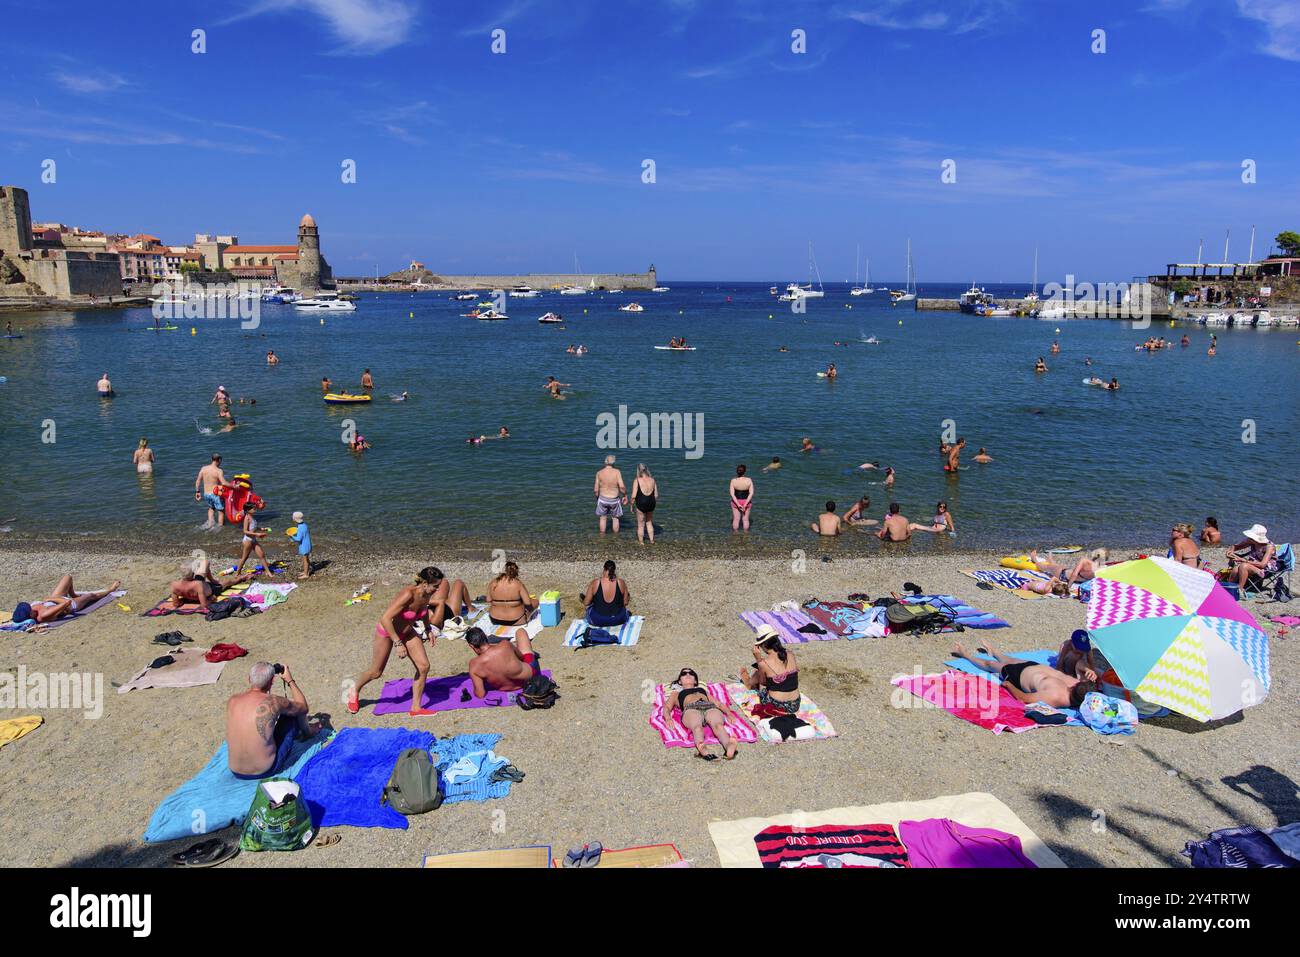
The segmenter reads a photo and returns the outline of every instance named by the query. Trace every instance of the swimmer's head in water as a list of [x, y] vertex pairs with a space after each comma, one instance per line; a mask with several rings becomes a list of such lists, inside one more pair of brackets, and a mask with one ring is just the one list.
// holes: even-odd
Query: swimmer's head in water
[[836, 503], [832, 500], [828, 500], [825, 504], [825, 510], [828, 512], [836, 512]]
[[780, 460], [779, 456], [773, 456], [772, 460], [772, 464], [780, 464]]
[[416, 584], [435, 585], [441, 582], [444, 576], [439, 568], [432, 566], [427, 566], [418, 572], [416, 578]]

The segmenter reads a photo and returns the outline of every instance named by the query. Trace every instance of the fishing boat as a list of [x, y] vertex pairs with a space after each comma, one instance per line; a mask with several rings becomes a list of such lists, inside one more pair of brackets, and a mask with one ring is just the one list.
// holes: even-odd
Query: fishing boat
[[644, 308], [639, 303], [631, 302], [623, 306], [619, 307], [619, 311], [634, 313], [644, 312]]
[[[817, 267], [813, 250], [813, 243], [809, 240], [809, 282], [805, 287], [793, 282], [786, 287], [785, 294], [779, 297], [780, 301], [791, 302], [803, 299], [825, 297], [819, 270]], [[816, 289], [813, 282], [814, 275], [816, 280]]]
[[972, 286], [958, 297], [958, 307], [961, 312], [969, 314], [975, 314], [978, 307], [992, 302], [993, 298], [984, 288], [978, 287], [972, 282]]
[[[854, 286], [850, 290], [850, 294], [855, 297], [870, 294], [875, 292], [874, 288], [870, 287], [869, 274], [869, 257], [866, 262], [866, 272], [865, 277], [861, 286], [857, 286], [858, 276], [858, 261], [855, 255], [855, 265]], [[860, 245], [857, 252], [860, 254]]]
[[295, 309], [306, 311], [355, 311], [357, 307], [354, 302], [340, 298], [336, 292], [320, 292], [314, 298], [301, 299], [292, 304]]
[[539, 318], [537, 322], [545, 324], [560, 324], [564, 322], [563, 316], [553, 312], [548, 312]]
[[916, 301], [916, 290], [910, 243], [910, 238], [907, 243], [907, 277], [905, 288], [901, 290], [891, 290], [890, 295], [894, 305], [903, 302]]

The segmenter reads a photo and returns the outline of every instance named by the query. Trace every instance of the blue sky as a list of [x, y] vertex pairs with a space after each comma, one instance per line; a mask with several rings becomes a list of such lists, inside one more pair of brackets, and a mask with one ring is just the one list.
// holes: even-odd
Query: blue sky
[[[340, 274], [388, 272], [415, 258], [443, 272], [570, 270], [576, 253], [586, 271], [638, 271], [654, 260], [662, 278], [780, 281], [804, 277], [810, 238], [826, 281], [851, 278], [858, 243], [880, 281], [901, 277], [910, 236], [921, 281], [1025, 281], [1038, 243], [1041, 282], [1065, 276], [1121, 280], [1195, 258], [1199, 237], [1217, 260], [1230, 227], [1233, 259], [1244, 259], [1251, 225], [1258, 224], [1257, 258], [1280, 229], [1300, 229], [1299, 132], [1300, 0], [1138, 0], [1073, 3], [1054, 0], [640, 0], [485, 0], [444, 4], [404, 0], [268, 0], [130, 5], [0, 1], [0, 181], [29, 188], [35, 218], [189, 242], [195, 232], [235, 233], [245, 242], [288, 243], [303, 211], [318, 219], [325, 254]], [[206, 29], [207, 53], [190, 52], [195, 28]], [[57, 183], [40, 182], [44, 159], [57, 162]], [[341, 183], [343, 160], [356, 160], [357, 183]], [[491, 32], [505, 29], [506, 53], [493, 55]], [[1246, 158], [1257, 163], [1257, 183], [1241, 182]], [[644, 159], [655, 160], [656, 183], [641, 182]], [[941, 183], [941, 163], [956, 163], [956, 183]], [[1105, 54], [1091, 52], [1096, 29], [1105, 29]], [[796, 28], [806, 32], [806, 53], [791, 50]]]

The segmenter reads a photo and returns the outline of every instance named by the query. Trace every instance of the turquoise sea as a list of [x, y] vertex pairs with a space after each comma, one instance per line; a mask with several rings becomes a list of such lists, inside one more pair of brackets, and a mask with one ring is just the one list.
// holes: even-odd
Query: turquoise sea
[[[1297, 330], [1218, 330], [1218, 356], [1206, 357], [1210, 331], [1188, 323], [1142, 330], [1115, 321], [992, 319], [892, 306], [884, 292], [854, 299], [837, 283], [798, 316], [760, 284], [673, 283], [670, 292], [509, 299], [510, 322], [474, 322], [446, 293], [362, 294], [356, 313], [309, 317], [286, 306], [263, 306], [260, 329], [245, 332], [235, 319], [183, 322], [176, 332], [152, 332], [149, 309], [7, 315], [23, 338], [0, 341], [0, 428], [5, 453], [0, 493], [0, 540], [37, 537], [195, 541], [204, 513], [191, 496], [197, 469], [219, 450], [228, 475], [248, 471], [277, 529], [299, 508], [308, 514], [317, 541], [404, 545], [415, 550], [462, 542], [492, 547], [571, 545], [594, 540], [593, 475], [607, 451], [596, 444], [601, 413], [679, 413], [703, 416], [703, 449], [614, 449], [629, 483], [637, 461], [648, 464], [661, 485], [659, 540], [666, 545], [728, 548], [732, 537], [726, 489], [737, 463], [746, 463], [757, 484], [751, 544], [811, 543], [807, 527], [829, 497], [842, 511], [865, 489], [877, 516], [893, 498], [913, 520], [927, 519], [940, 498], [949, 501], [960, 535], [915, 542], [912, 549], [1022, 548], [1058, 544], [1152, 545], [1166, 539], [1170, 523], [1217, 516], [1227, 536], [1260, 521], [1281, 541], [1297, 538], [1296, 441], [1300, 407]], [[355, 391], [364, 368], [373, 370], [376, 399], [369, 407], [326, 406], [318, 388], [323, 374]], [[965, 470], [946, 476], [935, 449], [946, 419], [968, 440]], [[218, 384], [257, 405], [234, 406], [240, 427], [231, 434], [200, 434], [221, 427], [210, 400]], [[130, 454], [145, 435], [159, 457], [153, 479], [137, 480]], [[899, 474], [891, 496], [874, 476], [844, 474], [866, 460], [894, 466]], [[1149, 355], [1132, 347], [1151, 333], [1177, 340], [1186, 331], [1192, 344]], [[357, 457], [339, 440], [345, 419], [353, 419], [374, 448]], [[565, 401], [553, 401], [541, 387], [548, 374], [573, 385]], [[466, 436], [494, 433], [507, 424], [513, 438], [469, 446]], [[1122, 383], [1117, 394], [1082, 385], [1091, 373]], [[119, 396], [101, 401], [94, 382], [107, 370]], [[674, 335], [685, 335], [696, 352], [656, 351]], [[964, 285], [929, 284], [922, 296], [955, 297]], [[566, 316], [564, 329], [536, 323], [548, 309]], [[776, 475], [757, 472], [775, 455], [786, 464]], [[838, 364], [838, 382], [816, 377], [829, 361]], [[982, 445], [996, 461], [983, 467], [970, 461]], [[842, 548], [880, 547], [857, 533]], [[803, 435], [820, 446], [814, 455], [798, 452]], [[645, 305], [641, 315], [617, 311], [628, 300]], [[1051, 368], [1045, 376], [1032, 372], [1040, 354]], [[582, 343], [586, 356], [566, 355], [565, 346]], [[268, 368], [268, 348], [282, 359]]]

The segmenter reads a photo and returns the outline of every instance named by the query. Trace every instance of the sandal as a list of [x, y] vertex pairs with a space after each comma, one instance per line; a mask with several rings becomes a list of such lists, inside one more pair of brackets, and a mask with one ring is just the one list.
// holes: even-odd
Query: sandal
[[717, 760], [717, 756], [712, 754], [704, 754], [695, 750], [694, 754], [696, 758], [709, 762]]
[[562, 866], [566, 868], [573, 868], [580, 867], [586, 849], [586, 845], [580, 848], [571, 848], [566, 853]]
[[337, 833], [333, 833], [326, 835], [319, 835], [315, 843], [316, 847], [324, 848], [333, 846], [337, 844], [342, 840], [342, 836]]
[[213, 852], [224, 843], [219, 839], [209, 839], [192, 845], [183, 851], [170, 855], [171, 862], [178, 866], [186, 866], [199, 859]]
[[585, 846], [579, 867], [586, 868], [595, 867], [599, 865], [603, 849], [602, 843], [596, 841]]

